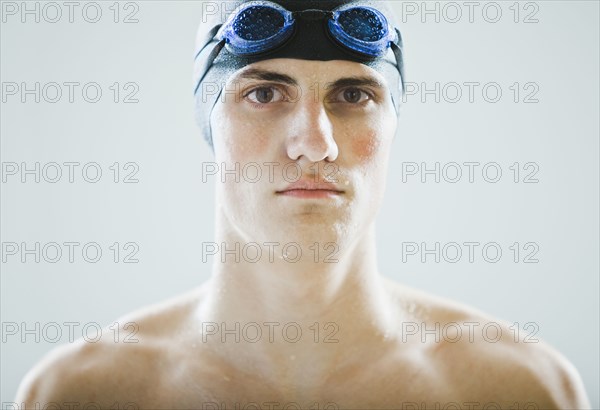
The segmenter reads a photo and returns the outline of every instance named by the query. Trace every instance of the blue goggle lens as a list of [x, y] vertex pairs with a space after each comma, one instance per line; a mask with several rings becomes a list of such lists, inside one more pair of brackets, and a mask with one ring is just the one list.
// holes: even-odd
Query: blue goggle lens
[[238, 14], [233, 23], [233, 30], [241, 39], [252, 41], [262, 40], [274, 36], [280, 32], [284, 26], [285, 21], [281, 12], [271, 7], [259, 6], [253, 6], [244, 10]]
[[340, 12], [338, 23], [345, 32], [350, 36], [359, 40], [369, 42], [373, 42], [381, 40], [386, 35], [386, 28], [380, 18], [371, 10], [364, 8], [354, 8]]

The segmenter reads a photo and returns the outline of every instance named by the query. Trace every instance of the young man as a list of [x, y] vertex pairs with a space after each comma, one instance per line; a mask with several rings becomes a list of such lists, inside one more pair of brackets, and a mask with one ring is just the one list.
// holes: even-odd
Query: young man
[[525, 343], [508, 329], [508, 325], [473, 309], [408, 288], [385, 278], [377, 268], [374, 221], [383, 197], [390, 147], [396, 131], [403, 80], [401, 37], [393, 24], [393, 15], [381, 2], [306, 1], [244, 2], [238, 9], [201, 28], [196, 59], [196, 92], [200, 125], [213, 150], [218, 173], [215, 247], [209, 248], [215, 259], [211, 279], [193, 292], [118, 320], [126, 332], [129, 321], [136, 325], [135, 343], [114, 343], [109, 335], [98, 343], [79, 342], [56, 350], [24, 379], [16, 401], [31, 407], [55, 403], [65, 408], [71, 403], [107, 408], [310, 409], [558, 409], [590, 408], [578, 373], [566, 359], [544, 343]]

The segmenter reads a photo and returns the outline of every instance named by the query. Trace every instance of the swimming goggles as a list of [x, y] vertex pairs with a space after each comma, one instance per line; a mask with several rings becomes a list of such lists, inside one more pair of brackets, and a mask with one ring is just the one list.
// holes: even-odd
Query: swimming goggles
[[216, 26], [209, 31], [207, 40], [196, 56], [196, 59], [215, 38], [218, 42], [205, 60], [203, 67], [199, 70], [201, 74], [194, 93], [196, 93], [204, 77], [223, 47], [236, 56], [244, 57], [259, 55], [281, 47], [293, 35], [296, 17], [309, 14], [311, 19], [318, 17], [325, 18], [329, 35], [337, 44], [351, 52], [367, 58], [376, 58], [384, 56], [389, 47], [393, 50], [403, 86], [404, 80], [401, 36], [399, 30], [391, 26], [384, 15], [378, 10], [369, 6], [352, 3], [343, 5], [331, 11], [312, 9], [292, 12], [273, 2], [264, 0], [246, 2], [235, 9], [224, 23]]

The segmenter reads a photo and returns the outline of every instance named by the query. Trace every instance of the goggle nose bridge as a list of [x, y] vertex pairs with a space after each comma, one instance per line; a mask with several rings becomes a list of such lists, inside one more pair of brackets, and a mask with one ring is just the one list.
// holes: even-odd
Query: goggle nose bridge
[[314, 21], [326, 19], [333, 19], [334, 15], [333, 11], [328, 11], [316, 9], [308, 9], [304, 10], [292, 12], [292, 17], [295, 18], [299, 17], [305, 20], [310, 21]]

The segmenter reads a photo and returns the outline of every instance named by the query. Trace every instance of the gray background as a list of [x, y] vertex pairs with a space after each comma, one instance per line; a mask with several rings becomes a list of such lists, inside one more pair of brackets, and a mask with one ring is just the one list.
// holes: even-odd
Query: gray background
[[[410, 16], [411, 4], [394, 2], [405, 21], [401, 28], [405, 43], [408, 81], [429, 88], [454, 82], [498, 83], [503, 97], [494, 104], [483, 99], [480, 85], [470, 103], [464, 86], [462, 100], [453, 104], [451, 89], [435, 103], [433, 95], [407, 97], [398, 139], [394, 142], [386, 201], [378, 218], [378, 256], [382, 273], [406, 284], [461, 301], [520, 326], [532, 321], [540, 328], [535, 336], [544, 339], [570, 359], [581, 373], [594, 408], [599, 407], [598, 311], [598, 217], [599, 7], [596, 1], [543, 1], [517, 4], [520, 20], [516, 23], [513, 2], [497, 2], [503, 16], [493, 24], [495, 6], [481, 1], [469, 22], [468, 9], [461, 3], [462, 19], [452, 24], [457, 11], [439, 2], [438, 23], [433, 15], [420, 15], [424, 2], [411, 3], [420, 13]], [[1, 30], [1, 79], [2, 83], [97, 82], [104, 93], [98, 104], [83, 101], [79, 87], [71, 104], [65, 94], [57, 104], [7, 95], [1, 111], [1, 159], [3, 163], [96, 162], [104, 172], [99, 183], [86, 183], [77, 167], [74, 182], [69, 184], [66, 173], [58, 183], [22, 181], [8, 174], [2, 185], [2, 243], [97, 242], [104, 252], [98, 263], [84, 262], [79, 249], [72, 264], [64, 254], [58, 263], [22, 261], [11, 255], [1, 267], [2, 322], [24, 322], [31, 328], [51, 323], [78, 322], [76, 337], [89, 321], [106, 325], [124, 313], [186, 291], [208, 278], [210, 264], [201, 262], [201, 243], [213, 241], [213, 182], [202, 183], [202, 163], [212, 160], [210, 149], [200, 139], [193, 120], [191, 72], [195, 30], [201, 18], [202, 3], [190, 1], [136, 1], [138, 23], [113, 22], [112, 2], [98, 2], [104, 14], [96, 24], [82, 19], [83, 1], [69, 23], [67, 14], [57, 23], [5, 15]], [[10, 402], [23, 375], [49, 350], [68, 341], [66, 334], [56, 343], [27, 336], [25, 342], [4, 332], [1, 357], [1, 402]], [[470, 242], [498, 242], [504, 253], [496, 264], [483, 260], [479, 246], [473, 264], [464, 255], [458, 263], [408, 256], [402, 261], [402, 243], [423, 242], [427, 245]], [[504, 174], [498, 183], [485, 182], [479, 166], [470, 184], [465, 173], [457, 183], [403, 175], [403, 164], [423, 162], [427, 165], [470, 162], [497, 163]], [[138, 83], [137, 103], [114, 103], [110, 84]], [[113, 262], [109, 245], [136, 242], [138, 263]], [[136, 183], [119, 183], [112, 182], [111, 164], [137, 163]], [[521, 249], [520, 262], [513, 261], [512, 243], [537, 243], [537, 263], [522, 263], [526, 252]], [[524, 169], [515, 184], [511, 164], [536, 163], [538, 183], [524, 183]], [[536, 103], [525, 103], [525, 83], [537, 84]], [[119, 20], [135, 8], [121, 2]], [[509, 86], [520, 83], [518, 103]], [[523, 23], [527, 15], [538, 22]]]

